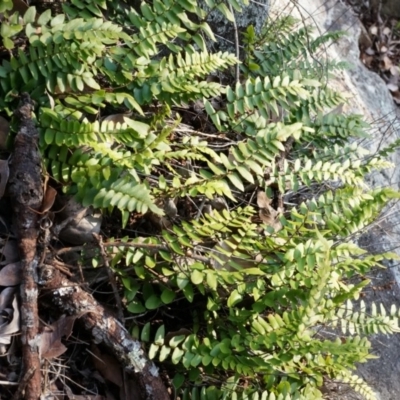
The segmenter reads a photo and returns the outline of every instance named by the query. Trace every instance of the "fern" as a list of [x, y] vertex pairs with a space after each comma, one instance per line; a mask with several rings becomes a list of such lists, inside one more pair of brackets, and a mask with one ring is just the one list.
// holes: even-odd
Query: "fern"
[[[206, 21], [209, 12], [218, 12], [231, 22], [248, 2], [206, 0], [205, 7], [195, 0], [143, 2], [136, 8], [109, 1], [74, 0], [61, 4], [65, 14], [53, 15], [47, 10], [38, 17], [33, 6], [22, 16], [5, 14], [1, 34], [2, 45], [11, 52], [0, 64], [0, 111], [11, 116], [19, 93], [27, 91], [37, 103], [36, 121], [40, 132], [40, 148], [52, 179], [84, 205], [101, 209], [104, 214], [118, 215], [125, 229], [133, 219], [157, 219], [159, 231], [147, 233], [148, 237], [125, 237], [107, 241], [111, 264], [123, 284], [127, 310], [134, 315], [170, 308], [157, 321], [145, 315], [143, 326], [135, 325], [134, 334], [148, 345], [149, 357], [165, 365], [177, 395], [184, 399], [322, 399], [321, 387], [326, 378], [337, 379], [350, 384], [367, 398], [373, 398], [373, 391], [352, 372], [355, 363], [369, 359], [370, 345], [365, 335], [378, 332], [393, 333], [399, 330], [399, 312], [372, 305], [368, 314], [364, 302], [355, 303], [369, 280], [348, 281], [397, 256], [390, 253], [370, 255], [349, 239], [367, 228], [390, 200], [400, 197], [398, 192], [387, 188], [371, 190], [364, 179], [370, 171], [391, 167], [384, 157], [396, 149], [397, 141], [373, 156], [359, 144], [369, 129], [360, 116], [330, 113], [346, 99], [326, 86], [330, 72], [343, 65], [314, 61], [322, 47], [342, 34], [336, 33], [314, 38], [309, 27], [296, 29], [293, 18], [279, 20], [279, 36], [268, 21], [260, 35], [250, 26], [244, 36], [245, 49], [239, 82], [232, 84], [231, 69], [240, 62], [230, 52], [212, 52], [207, 44], [216, 38]], [[169, 311], [181, 313], [180, 304], [191, 308], [191, 319], [184, 334], [167, 333]], [[186, 203], [187, 215], [167, 216], [167, 202]], [[341, 327], [346, 340], [329, 340], [318, 332], [323, 328], [330, 329]], [[254, 201], [258, 190], [267, 196], [265, 205]]]

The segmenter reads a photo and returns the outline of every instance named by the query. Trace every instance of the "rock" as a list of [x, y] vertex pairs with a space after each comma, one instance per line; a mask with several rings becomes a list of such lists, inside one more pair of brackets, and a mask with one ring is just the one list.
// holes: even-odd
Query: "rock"
[[[229, 22], [223, 14], [219, 10], [214, 10], [208, 14], [207, 21], [216, 37], [218, 43], [208, 42], [208, 45], [214, 50], [228, 51], [235, 54], [235, 28], [233, 22]], [[260, 33], [268, 14], [269, 0], [259, 0], [257, 1], [250, 1], [248, 6], [243, 6], [243, 12], [241, 13], [234, 12], [238, 33], [241, 36], [245, 31], [249, 25], [253, 25], [255, 29], [256, 33]], [[198, 2], [202, 8], [206, 10], [209, 10], [204, 1], [202, 0]], [[242, 5], [243, 1], [238, 1]]]
[[101, 214], [96, 214], [92, 215], [88, 215], [79, 220], [80, 219], [75, 219], [62, 230], [59, 237], [62, 240], [75, 245], [80, 245], [94, 240], [93, 233], [99, 234], [101, 228], [102, 218]]
[[215, 196], [210, 202], [211, 206], [218, 211], [221, 211], [225, 209], [228, 209], [228, 206], [226, 201], [223, 197]]
[[[360, 60], [358, 41], [361, 31], [361, 24], [349, 7], [337, 0], [274, 0], [271, 5], [271, 13], [276, 15], [280, 12], [289, 13], [310, 25], [316, 26], [316, 33], [337, 30], [346, 32], [346, 36], [333, 45], [325, 47], [324, 55], [337, 61], [344, 61], [352, 65], [349, 70], [337, 73], [330, 83], [333, 88], [342, 93], [350, 94], [350, 100], [340, 112], [362, 114], [367, 121], [373, 124], [373, 137], [362, 144], [373, 153], [398, 138], [400, 133], [399, 110], [393, 101], [384, 81], [376, 74], [366, 69]], [[398, 335], [381, 335], [370, 336], [373, 347], [373, 353], [381, 356], [357, 367], [357, 373], [375, 390], [378, 400], [397, 400], [400, 396], [400, 383], [398, 376], [400, 369], [400, 339]], [[400, 208], [397, 203], [381, 217], [378, 225], [361, 238], [360, 245], [374, 252], [379, 252], [396, 249], [397, 245], [393, 242], [400, 233]], [[368, 306], [371, 302], [382, 303], [388, 311], [392, 304], [400, 304], [400, 270], [398, 264], [388, 265], [389, 269], [382, 271], [371, 271], [368, 277], [372, 279], [372, 286], [386, 288], [376, 293], [371, 288], [364, 299]], [[371, 187], [384, 187], [391, 186], [398, 191], [400, 179], [400, 168], [375, 172], [368, 178]], [[360, 395], [348, 389], [345, 385], [338, 385], [336, 394], [330, 393], [329, 399], [336, 400], [364, 399]], [[391, 155], [391, 162], [396, 166], [400, 165], [400, 150]], [[398, 0], [384, 2], [383, 10], [390, 5], [399, 10], [400, 4]]]
[[7, 140], [9, 132], [9, 123], [4, 117], [0, 116], [0, 151], [2, 150], [6, 150], [7, 148]]
[[59, 223], [55, 225], [55, 229], [54, 233], [63, 241], [75, 245], [81, 245], [94, 240], [92, 233], [99, 234], [101, 229], [102, 217], [101, 213], [95, 212], [93, 211], [92, 207], [84, 207], [71, 197], [58, 218]]
[[172, 219], [176, 218], [178, 214], [177, 206], [176, 205], [177, 199], [166, 199], [164, 203], [164, 207], [163, 208], [166, 216]]

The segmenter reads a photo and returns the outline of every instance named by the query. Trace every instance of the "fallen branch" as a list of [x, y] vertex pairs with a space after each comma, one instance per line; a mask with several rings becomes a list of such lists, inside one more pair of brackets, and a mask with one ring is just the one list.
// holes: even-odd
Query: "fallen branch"
[[14, 394], [12, 400], [17, 400], [21, 399], [23, 393], [29, 381], [35, 372], [33, 368], [31, 368], [27, 370], [22, 378], [18, 384], [18, 388]]
[[169, 400], [170, 396], [159, 375], [157, 367], [148, 359], [143, 350], [140, 342], [132, 338], [124, 327], [116, 318], [112, 316], [94, 299], [92, 295], [83, 290], [80, 286], [66, 278], [60, 271], [49, 265], [42, 267], [40, 282], [43, 286], [44, 293], [48, 294], [50, 299], [62, 312], [72, 316], [76, 316], [82, 320], [87, 330], [91, 332], [95, 343], [104, 343], [124, 367], [127, 372], [134, 372], [142, 392], [134, 397], [142, 400]]
[[29, 400], [37, 400], [41, 392], [41, 383], [38, 329], [39, 325], [37, 300], [38, 294], [37, 283], [37, 268], [38, 264], [37, 245], [39, 233], [38, 221], [39, 215], [36, 211], [40, 209], [43, 198], [41, 159], [38, 147], [38, 140], [39, 136], [32, 119], [33, 104], [28, 94], [23, 94], [19, 106], [15, 112], [15, 116], [20, 120], [20, 127], [15, 139], [10, 171], [10, 177], [8, 185], [8, 193], [11, 199], [13, 209], [14, 231], [17, 238], [22, 268], [21, 301], [21, 334], [23, 365], [23, 376], [28, 378], [26, 383], [24, 399]]

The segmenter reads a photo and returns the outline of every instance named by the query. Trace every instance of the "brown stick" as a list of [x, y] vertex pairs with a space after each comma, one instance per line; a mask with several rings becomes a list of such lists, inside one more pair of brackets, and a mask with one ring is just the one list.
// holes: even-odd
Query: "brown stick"
[[34, 373], [34, 369], [32, 368], [28, 369], [20, 381], [19, 384], [17, 391], [14, 394], [12, 400], [20, 400], [22, 396], [22, 394], [26, 387], [29, 381]]
[[18, 108], [15, 112], [16, 117], [20, 119], [20, 127], [15, 139], [13, 156], [10, 169], [8, 192], [12, 200], [15, 234], [17, 238], [23, 273], [21, 288], [21, 334], [24, 377], [30, 371], [34, 371], [26, 383], [24, 399], [29, 400], [36, 400], [40, 397], [41, 389], [41, 383], [38, 328], [39, 324], [37, 299], [38, 295], [37, 282], [37, 270], [38, 258], [36, 252], [38, 233], [38, 215], [35, 211], [40, 209], [43, 198], [41, 160], [37, 145], [39, 136], [32, 119], [33, 104], [28, 94], [23, 94]]
[[98, 243], [98, 244], [105, 268], [106, 268], [110, 284], [112, 288], [117, 308], [118, 318], [121, 323], [125, 324], [125, 320], [123, 311], [121, 298], [118, 291], [117, 284], [114, 273], [110, 266], [107, 253], [105, 249], [102, 236], [97, 234], [93, 233], [93, 236]]
[[41, 283], [55, 305], [64, 313], [78, 316], [83, 322], [85, 326], [91, 333], [96, 343], [104, 343], [124, 366], [128, 372], [134, 372], [142, 391], [135, 396], [138, 400], [170, 400], [170, 397], [158, 373], [157, 367], [146, 356], [139, 341], [133, 339], [121, 323], [107, 312], [91, 295], [65, 277], [61, 272], [47, 264], [41, 271]]

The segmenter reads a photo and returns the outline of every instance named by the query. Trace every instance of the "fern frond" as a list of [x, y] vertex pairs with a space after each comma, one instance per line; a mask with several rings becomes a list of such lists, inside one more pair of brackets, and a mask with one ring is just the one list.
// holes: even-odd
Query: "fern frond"
[[290, 118], [294, 118], [298, 121], [308, 121], [313, 119], [314, 117], [322, 112], [326, 112], [327, 109], [332, 109], [346, 102], [345, 98], [342, 94], [330, 89], [329, 86], [323, 90], [316, 89], [307, 99], [303, 100], [301, 98], [299, 106], [292, 109], [291, 112]]
[[[325, 44], [329, 42], [334, 41], [343, 36], [343, 32], [331, 32], [325, 35], [320, 36], [314, 39], [311, 27], [303, 27], [294, 31], [281, 32], [261, 46], [257, 46], [256, 39], [251, 44], [250, 61], [251, 69], [244, 64], [244, 71], [251, 75], [260, 74], [270, 76], [276, 75], [284, 71], [289, 74], [294, 70], [300, 67], [306, 77], [317, 76], [323, 80], [324, 71], [321, 67], [321, 62], [314, 59], [314, 53]], [[327, 63], [327, 69], [334, 69], [334, 64]], [[288, 25], [293, 25], [294, 21], [290, 21]], [[267, 35], [272, 34], [268, 31]], [[279, 23], [275, 25], [279, 26]]]
[[74, 116], [72, 112], [67, 120], [64, 113], [59, 113], [46, 108], [42, 108], [42, 126], [43, 132], [42, 137], [43, 141], [43, 145], [50, 145], [55, 144], [59, 146], [65, 145], [70, 147], [75, 146], [77, 147], [87, 145], [95, 146], [99, 144], [99, 141], [105, 143], [119, 143], [134, 147], [142, 151], [144, 145], [140, 146], [139, 142], [143, 143], [150, 134], [150, 127], [145, 123], [133, 120], [128, 117], [124, 117], [124, 123], [110, 121], [106, 120], [101, 122], [97, 121], [91, 123], [86, 119], [80, 121], [79, 114]]
[[[233, 121], [237, 121], [238, 116], [256, 111], [265, 118], [269, 119], [272, 112], [275, 115], [279, 115], [279, 107], [288, 111], [294, 107], [299, 106], [299, 100], [311, 97], [308, 88], [319, 85], [318, 81], [302, 79], [301, 75], [297, 74], [296, 78], [292, 79], [287, 75], [277, 76], [272, 79], [266, 77], [262, 80], [258, 77], [253, 80], [249, 79], [243, 84], [237, 83], [234, 89], [228, 87], [226, 92], [227, 100], [226, 110], [228, 115]], [[223, 116], [221, 112], [218, 113]]]
[[[240, 143], [232, 152], [231, 157], [227, 157], [224, 153], [217, 153], [209, 149], [201, 150], [200, 143], [196, 142], [196, 146], [197, 152], [203, 152], [204, 155], [210, 156], [207, 160], [208, 169], [203, 168], [199, 170], [198, 175], [192, 174], [187, 180], [177, 179], [167, 196], [174, 197], [174, 193], [178, 188], [182, 194], [193, 192], [203, 193], [210, 198], [215, 194], [224, 193], [230, 198], [234, 198], [229, 188], [230, 185], [242, 192], [246, 182], [253, 184], [257, 181], [257, 176], [262, 176], [264, 168], [268, 166], [272, 166], [274, 158], [284, 149], [281, 142], [287, 139], [292, 133], [297, 131], [301, 125], [296, 124], [293, 126], [280, 126], [282, 125], [271, 126], [267, 129], [260, 131], [256, 137]], [[165, 158], [169, 158], [168, 154]]]
[[110, 206], [115, 206], [122, 211], [137, 211], [144, 214], [149, 210], [157, 214], [163, 214], [163, 211], [155, 205], [148, 188], [143, 184], [133, 184], [132, 180], [128, 177], [124, 177], [110, 182], [104, 181], [102, 183], [102, 188], [96, 192], [93, 198], [88, 190], [83, 196], [82, 204], [90, 204], [98, 208], [106, 208]]
[[87, 0], [74, 0], [67, 4], [63, 3], [62, 6], [63, 10], [68, 16], [72, 18], [81, 17], [85, 19], [89, 19], [94, 16], [102, 18], [104, 11], [101, 10], [107, 10], [107, 0], [93, 0], [95, 1]]
[[367, 138], [370, 136], [367, 132], [369, 125], [363, 121], [362, 116], [358, 115], [345, 116], [340, 114], [329, 113], [325, 115], [320, 114], [312, 121], [304, 121], [304, 124], [313, 130], [306, 132], [298, 139], [302, 143], [307, 142], [311, 143], [319, 148], [330, 146], [334, 144], [341, 146], [348, 144], [349, 138]]
[[349, 372], [343, 372], [343, 373], [336, 377], [336, 379], [348, 384], [352, 387], [354, 388], [354, 390], [364, 396], [366, 400], [376, 400], [377, 398], [375, 393], [373, 390], [363, 379], [356, 375]]
[[[237, 62], [236, 58], [232, 55], [228, 53], [209, 54], [208, 52], [198, 52], [194, 51], [191, 54], [187, 53], [184, 59], [179, 52], [175, 57], [171, 55], [167, 58], [163, 58], [159, 64], [152, 63], [150, 67], [152, 77], [141, 82], [134, 82], [128, 86], [132, 90], [141, 105], [146, 102], [146, 93], [150, 92], [158, 99], [170, 105], [177, 104], [188, 103], [197, 99], [215, 97], [221, 95], [225, 90], [221, 84], [214, 82], [200, 81], [194, 84], [193, 79], [202, 79], [209, 75], [214, 71], [221, 70], [233, 65]], [[150, 72], [143, 71], [143, 74], [150, 74]]]
[[359, 310], [355, 310], [352, 302], [348, 300], [344, 305], [337, 310], [336, 317], [333, 321], [333, 326], [341, 325], [341, 329], [344, 334], [349, 333], [352, 335], [355, 333], [373, 334], [382, 333], [386, 334], [400, 332], [398, 313], [396, 308], [392, 308], [390, 315], [388, 315], [383, 305], [380, 303], [380, 313], [378, 313], [376, 304], [372, 302], [370, 313], [367, 313], [366, 304], [361, 300]]

